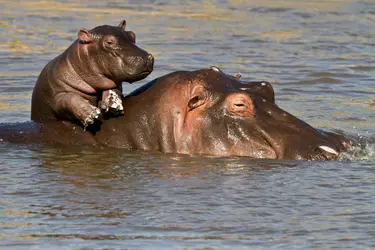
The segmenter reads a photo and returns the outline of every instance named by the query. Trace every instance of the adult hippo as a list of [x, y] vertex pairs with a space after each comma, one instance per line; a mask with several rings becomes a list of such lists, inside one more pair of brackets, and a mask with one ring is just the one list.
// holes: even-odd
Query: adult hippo
[[341, 151], [350, 146], [350, 142], [342, 136], [316, 129], [283, 110], [276, 105], [272, 86], [266, 82], [246, 83], [224, 73], [215, 67], [193, 71], [178, 71], [159, 78], [143, 86], [123, 99], [124, 116], [103, 120], [94, 133], [84, 131], [77, 126], [67, 122], [36, 124], [21, 129], [24, 135], [19, 137], [17, 132], [9, 137], [4, 131], [10, 127], [3, 126], [0, 136], [3, 140], [23, 142], [28, 141], [49, 143], [103, 145], [130, 150], [145, 150], [196, 155], [233, 156], [245, 156], [256, 158], [309, 160], [317, 160], [336, 159]]

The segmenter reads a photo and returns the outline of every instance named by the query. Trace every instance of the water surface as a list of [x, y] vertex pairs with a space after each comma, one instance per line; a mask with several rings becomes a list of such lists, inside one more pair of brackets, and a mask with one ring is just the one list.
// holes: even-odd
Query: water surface
[[117, 25], [123, 18], [127, 20], [128, 28], [136, 33], [138, 45], [153, 53], [156, 59], [154, 72], [146, 79], [131, 85], [124, 85], [124, 91], [129, 92], [150, 80], [176, 70], [192, 70], [214, 65], [229, 73], [241, 72], [245, 80], [268, 80], [274, 86], [278, 105], [314, 126], [348, 135], [359, 145], [336, 162], [318, 162], [259, 160], [237, 157], [222, 158], [186, 156], [145, 152], [128, 152], [110, 149], [95, 150], [88, 148], [32, 148], [20, 145], [0, 145], [0, 247], [7, 249], [271, 249], [375, 249], [375, 200], [375, 72], [374, 51], [375, 3], [371, 1], [328, 0], [324, 1], [261, 0], [247, 1], [115, 1], [18, 1], [0, 1], [0, 122], [21, 122], [29, 120], [31, 93], [38, 74], [47, 62], [67, 48], [76, 38], [79, 28], [91, 28], [103, 24]]

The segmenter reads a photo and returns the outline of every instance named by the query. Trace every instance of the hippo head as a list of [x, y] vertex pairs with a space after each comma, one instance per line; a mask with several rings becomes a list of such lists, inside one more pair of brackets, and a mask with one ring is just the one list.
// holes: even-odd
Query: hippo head
[[117, 83], [123, 82], [132, 82], [140, 80], [152, 73], [154, 60], [153, 56], [144, 50], [135, 45], [135, 34], [131, 31], [125, 31], [126, 21], [124, 20], [117, 26], [119, 27], [107, 25], [99, 26], [91, 30], [81, 29], [78, 33], [78, 44], [80, 52], [80, 58], [85, 61], [85, 65], [91, 68], [90, 74], [96, 73], [104, 76]]
[[[246, 156], [257, 158], [308, 160], [317, 160], [336, 159], [340, 152], [350, 145], [350, 142], [341, 136], [331, 133], [324, 132], [314, 128], [278, 107], [275, 103], [274, 91], [270, 83], [264, 82], [243, 82], [234, 77], [224, 73], [216, 67], [190, 72], [183, 71], [176, 72], [158, 79], [142, 93], [134, 93], [134, 98], [142, 96], [142, 100], [148, 102], [148, 114], [138, 111], [137, 115], [145, 121], [153, 121], [151, 130], [161, 138], [157, 143], [159, 151], [222, 156]], [[154, 109], [151, 115], [149, 109]]]

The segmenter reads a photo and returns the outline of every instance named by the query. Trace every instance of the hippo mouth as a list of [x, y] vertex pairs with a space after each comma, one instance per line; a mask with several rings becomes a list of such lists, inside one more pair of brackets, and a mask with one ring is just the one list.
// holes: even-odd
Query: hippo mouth
[[144, 70], [146, 71], [143, 71], [135, 75], [128, 76], [130, 77], [128, 79], [127, 77], [127, 82], [130, 83], [132, 83], [143, 79], [147, 77], [152, 71], [148, 70]]
[[275, 143], [271, 142], [264, 137], [266, 143], [268, 143], [269, 147], [269, 153], [267, 154], [268, 158], [272, 159], [301, 160], [306, 160], [310, 161], [315, 160], [323, 160], [321, 161], [330, 160], [337, 160], [341, 154], [341, 150], [337, 150], [330, 146], [326, 146], [323, 144], [319, 146], [306, 145], [306, 148], [298, 148], [298, 151], [294, 148], [288, 148], [276, 145]]
[[[127, 72], [128, 78], [127, 77], [127, 82], [132, 83], [143, 79], [149, 75], [153, 70], [154, 62], [154, 57], [150, 54], [148, 54], [147, 58], [143, 58], [140, 60], [135, 60], [139, 62], [134, 65], [133, 66], [137, 65], [133, 71], [129, 72]], [[126, 64], [123, 60], [123, 64], [125, 65]], [[124, 72], [125, 74], [127, 73], [125, 72]]]
[[274, 159], [280, 159], [280, 150], [278, 150], [278, 147], [267, 133], [263, 130], [259, 128], [257, 129], [259, 133], [264, 141], [265, 145], [266, 144], [269, 151], [267, 157], [265, 158]]
[[147, 77], [152, 71], [148, 70], [143, 70], [145, 71], [142, 71], [134, 73], [124, 72], [122, 76], [118, 77], [115, 77], [111, 75], [103, 75], [107, 78], [117, 83], [125, 82], [130, 83], [132, 83], [143, 79]]
[[307, 155], [307, 160], [336, 160], [339, 156], [341, 154], [334, 149], [330, 147], [326, 146], [319, 146], [313, 150], [314, 151]]
[[268, 151], [267, 158], [273, 159], [306, 160], [337, 160], [342, 152], [352, 147], [352, 142], [348, 139], [341, 135], [329, 132], [325, 132], [320, 130], [319, 129], [315, 139], [309, 142], [308, 141], [291, 141], [292, 138], [284, 138], [280, 137], [277, 139], [262, 129], [258, 127], [258, 131], [263, 139], [265, 144], [267, 144], [269, 152]]

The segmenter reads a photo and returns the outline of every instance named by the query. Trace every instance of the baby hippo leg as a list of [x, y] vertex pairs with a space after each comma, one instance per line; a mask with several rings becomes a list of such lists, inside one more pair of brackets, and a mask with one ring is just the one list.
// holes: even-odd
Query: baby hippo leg
[[80, 121], [85, 129], [88, 125], [95, 123], [93, 122], [98, 118], [100, 113], [100, 109], [92, 105], [85, 99], [79, 95], [72, 93], [65, 93], [56, 96], [54, 100], [54, 109], [59, 118], [62, 119], [76, 120]]

